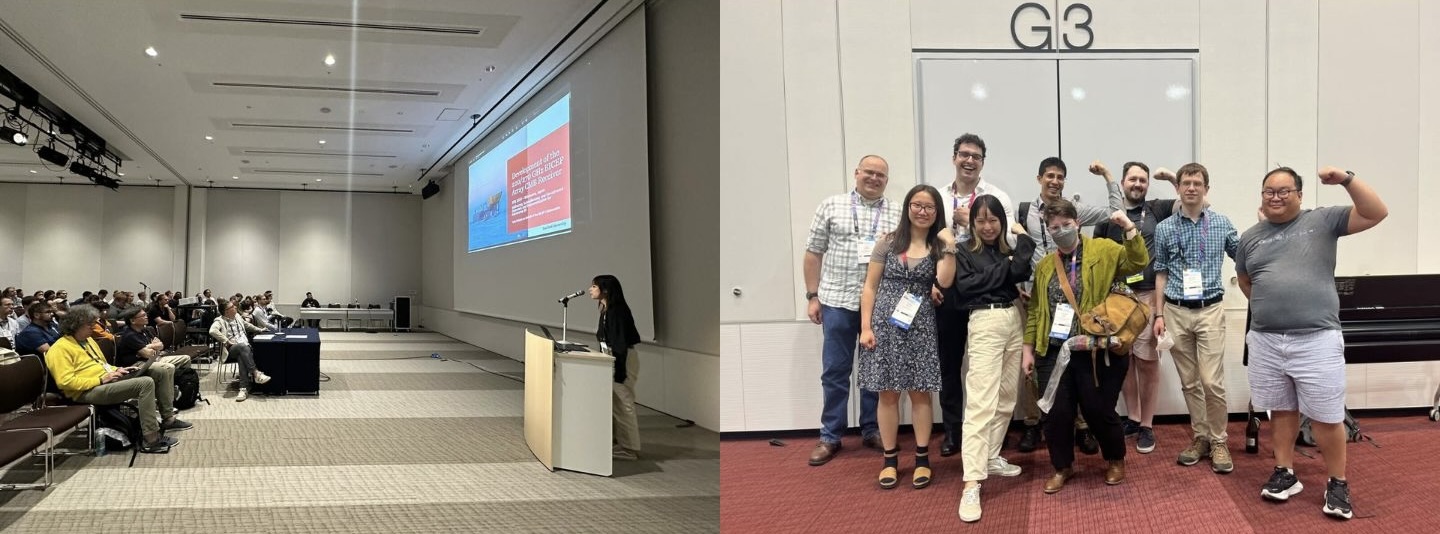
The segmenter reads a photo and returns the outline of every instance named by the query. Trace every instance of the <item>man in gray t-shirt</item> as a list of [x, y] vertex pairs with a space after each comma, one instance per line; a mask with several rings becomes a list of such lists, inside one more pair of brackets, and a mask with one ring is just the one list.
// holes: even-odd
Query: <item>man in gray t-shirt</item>
[[1301, 412], [1311, 419], [1312, 430], [1330, 475], [1325, 492], [1324, 514], [1343, 519], [1353, 517], [1346, 474], [1344, 415], [1345, 379], [1344, 343], [1338, 318], [1338, 297], [1333, 279], [1338, 238], [1372, 228], [1388, 215], [1387, 208], [1373, 189], [1350, 172], [1327, 166], [1318, 172], [1322, 184], [1343, 186], [1355, 205], [1300, 210], [1303, 181], [1293, 169], [1282, 167], [1268, 173], [1262, 183], [1261, 221], [1242, 235], [1235, 258], [1238, 284], [1251, 303], [1251, 327], [1246, 339], [1250, 352], [1248, 372], [1253, 407], [1258, 411], [1271, 410], [1271, 436], [1277, 465], [1261, 491], [1262, 497], [1282, 502], [1304, 489], [1293, 470], [1294, 448]]
[[1338, 298], [1334, 284], [1334, 276], [1338, 238], [1346, 235], [1351, 206], [1330, 206], [1311, 210], [1302, 210], [1292, 219], [1283, 223], [1260, 222], [1243, 233], [1235, 259], [1237, 273], [1246, 273], [1251, 284], [1250, 301], [1252, 331], [1286, 333], [1340, 328], [1338, 317]]

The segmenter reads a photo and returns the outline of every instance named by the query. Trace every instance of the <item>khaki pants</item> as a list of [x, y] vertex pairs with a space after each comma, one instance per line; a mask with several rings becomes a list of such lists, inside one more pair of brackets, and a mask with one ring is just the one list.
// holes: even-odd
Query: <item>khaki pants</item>
[[152, 365], [144, 376], [103, 384], [82, 393], [74, 399], [80, 402], [102, 405], [122, 403], [131, 399], [137, 399], [141, 427], [146, 436], [160, 432], [159, 419], [171, 417], [175, 390], [173, 380], [175, 365], [162, 361], [158, 361]]
[[1165, 325], [1175, 344], [1170, 351], [1174, 361], [1191, 421], [1193, 437], [1206, 437], [1212, 441], [1223, 441], [1228, 437], [1226, 427], [1228, 411], [1225, 395], [1224, 371], [1223, 367], [1225, 328], [1223, 305], [1217, 304], [1199, 309], [1191, 309], [1167, 303], [1165, 307]]
[[1017, 399], [1018, 385], [1014, 380], [1006, 379], [1020, 372], [1024, 323], [1025, 319], [1016, 307], [1001, 309], [982, 309], [971, 311], [969, 321], [969, 336], [966, 347], [965, 404], [963, 427], [962, 452], [965, 481], [986, 480], [989, 459], [997, 457]]
[[638, 421], [635, 408], [635, 397], [634, 386], [638, 376], [638, 370], [639, 364], [638, 353], [633, 347], [626, 351], [626, 380], [622, 383], [614, 383], [612, 379], [613, 389], [613, 431], [616, 441], [621, 447], [633, 451], [641, 450]]

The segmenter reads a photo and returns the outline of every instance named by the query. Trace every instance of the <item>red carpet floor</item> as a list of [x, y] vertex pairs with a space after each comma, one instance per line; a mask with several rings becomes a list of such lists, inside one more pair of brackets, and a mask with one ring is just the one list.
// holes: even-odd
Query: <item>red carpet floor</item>
[[1188, 444], [1189, 425], [1161, 425], [1156, 428], [1159, 445], [1150, 455], [1134, 452], [1134, 439], [1127, 440], [1127, 480], [1118, 486], [1103, 485], [1104, 461], [1098, 456], [1076, 455], [1077, 476], [1058, 494], [1044, 495], [1043, 482], [1053, 473], [1044, 447], [1030, 454], [1008, 449], [1001, 454], [1026, 471], [1014, 478], [991, 476], [983, 485], [984, 518], [970, 525], [958, 520], [957, 509], [963, 484], [960, 455], [940, 458], [938, 434], [930, 445], [935, 481], [922, 491], [909, 488], [914, 437], [902, 435], [901, 487], [882, 491], [875, 482], [882, 463], [880, 452], [861, 447], [859, 437], [849, 436], [837, 457], [824, 466], [810, 467], [806, 460], [816, 441], [809, 437], [788, 436], [783, 447], [771, 446], [766, 438], [724, 438], [721, 445], [721, 525], [724, 532], [1062, 532], [1066, 533], [1167, 532], [1238, 534], [1248, 532], [1357, 532], [1440, 533], [1440, 425], [1421, 416], [1360, 417], [1361, 428], [1381, 446], [1355, 442], [1348, 445], [1349, 470], [1355, 518], [1345, 523], [1321, 514], [1326, 474], [1321, 456], [1312, 448], [1300, 448], [1315, 457], [1297, 456], [1296, 471], [1305, 489], [1286, 503], [1263, 502], [1258, 492], [1273, 470], [1272, 452], [1263, 430], [1260, 454], [1243, 453], [1244, 423], [1232, 422], [1229, 429], [1236, 470], [1226, 476], [1210, 472], [1208, 459], [1190, 468], [1175, 464], [1176, 455]]

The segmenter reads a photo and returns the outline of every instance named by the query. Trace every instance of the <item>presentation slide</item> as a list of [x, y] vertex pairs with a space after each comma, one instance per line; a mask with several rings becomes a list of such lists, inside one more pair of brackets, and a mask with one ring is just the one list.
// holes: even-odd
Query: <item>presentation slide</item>
[[467, 216], [468, 224], [468, 252], [475, 252], [528, 240], [567, 233], [572, 228], [571, 200], [570, 95], [566, 93], [527, 123], [510, 133], [492, 149], [474, 161], [470, 167]]

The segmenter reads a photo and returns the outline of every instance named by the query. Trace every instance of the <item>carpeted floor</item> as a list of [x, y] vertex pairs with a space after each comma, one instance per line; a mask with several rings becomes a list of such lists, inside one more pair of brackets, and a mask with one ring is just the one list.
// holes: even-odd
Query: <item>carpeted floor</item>
[[[719, 436], [699, 427], [675, 428], [681, 421], [648, 409], [641, 410], [642, 459], [615, 463], [615, 476], [608, 478], [563, 471], [546, 472], [523, 442], [521, 363], [436, 334], [379, 334], [324, 332], [321, 368], [330, 378], [319, 397], [252, 397], [245, 402], [234, 402], [235, 391], [217, 387], [214, 376], [202, 369], [203, 393], [212, 401], [181, 414], [196, 427], [176, 435], [182, 442], [167, 455], [140, 455], [133, 468], [126, 468], [130, 453], [57, 459], [56, 485], [45, 491], [0, 491], [0, 532], [51, 533], [127, 532], [664, 532], [716, 532], [719, 521]], [[21, 464], [0, 475], [4, 481], [27, 482], [39, 480], [38, 463]], [[444, 360], [429, 358], [438, 351]]]
[[1258, 455], [1245, 454], [1240, 446], [1245, 426], [1237, 421], [1229, 427], [1236, 470], [1227, 476], [1211, 473], [1207, 459], [1190, 468], [1175, 464], [1177, 454], [1188, 442], [1189, 424], [1157, 426], [1158, 448], [1148, 455], [1134, 452], [1134, 440], [1127, 440], [1127, 480], [1118, 486], [1103, 485], [1104, 461], [1098, 456], [1077, 455], [1077, 476], [1057, 495], [1042, 494], [1043, 483], [1053, 472], [1044, 448], [1028, 454], [1008, 449], [1001, 454], [1026, 470], [1017, 478], [992, 476], [982, 485], [983, 519], [969, 525], [958, 520], [957, 509], [963, 486], [960, 455], [940, 458], [938, 435], [930, 448], [936, 481], [923, 491], [909, 488], [914, 442], [909, 434], [902, 437], [901, 487], [882, 491], [875, 482], [882, 465], [880, 452], [863, 448], [858, 437], [847, 437], [840, 455], [824, 466], [808, 467], [807, 458], [816, 441], [811, 436], [783, 438], [784, 447], [770, 445], [767, 437], [725, 438], [721, 444], [722, 529], [727, 532], [846, 532], [867, 530], [909, 532], [1063, 532], [1067, 533], [1168, 532], [1235, 534], [1257, 532], [1439, 532], [1440, 475], [1435, 466], [1440, 425], [1420, 416], [1359, 418], [1363, 429], [1382, 447], [1360, 442], [1347, 447], [1355, 519], [1341, 523], [1321, 514], [1327, 472], [1317, 451], [1308, 449], [1313, 458], [1298, 456], [1296, 471], [1306, 489], [1283, 505], [1260, 500], [1259, 490], [1273, 468], [1270, 444], [1264, 442]]

